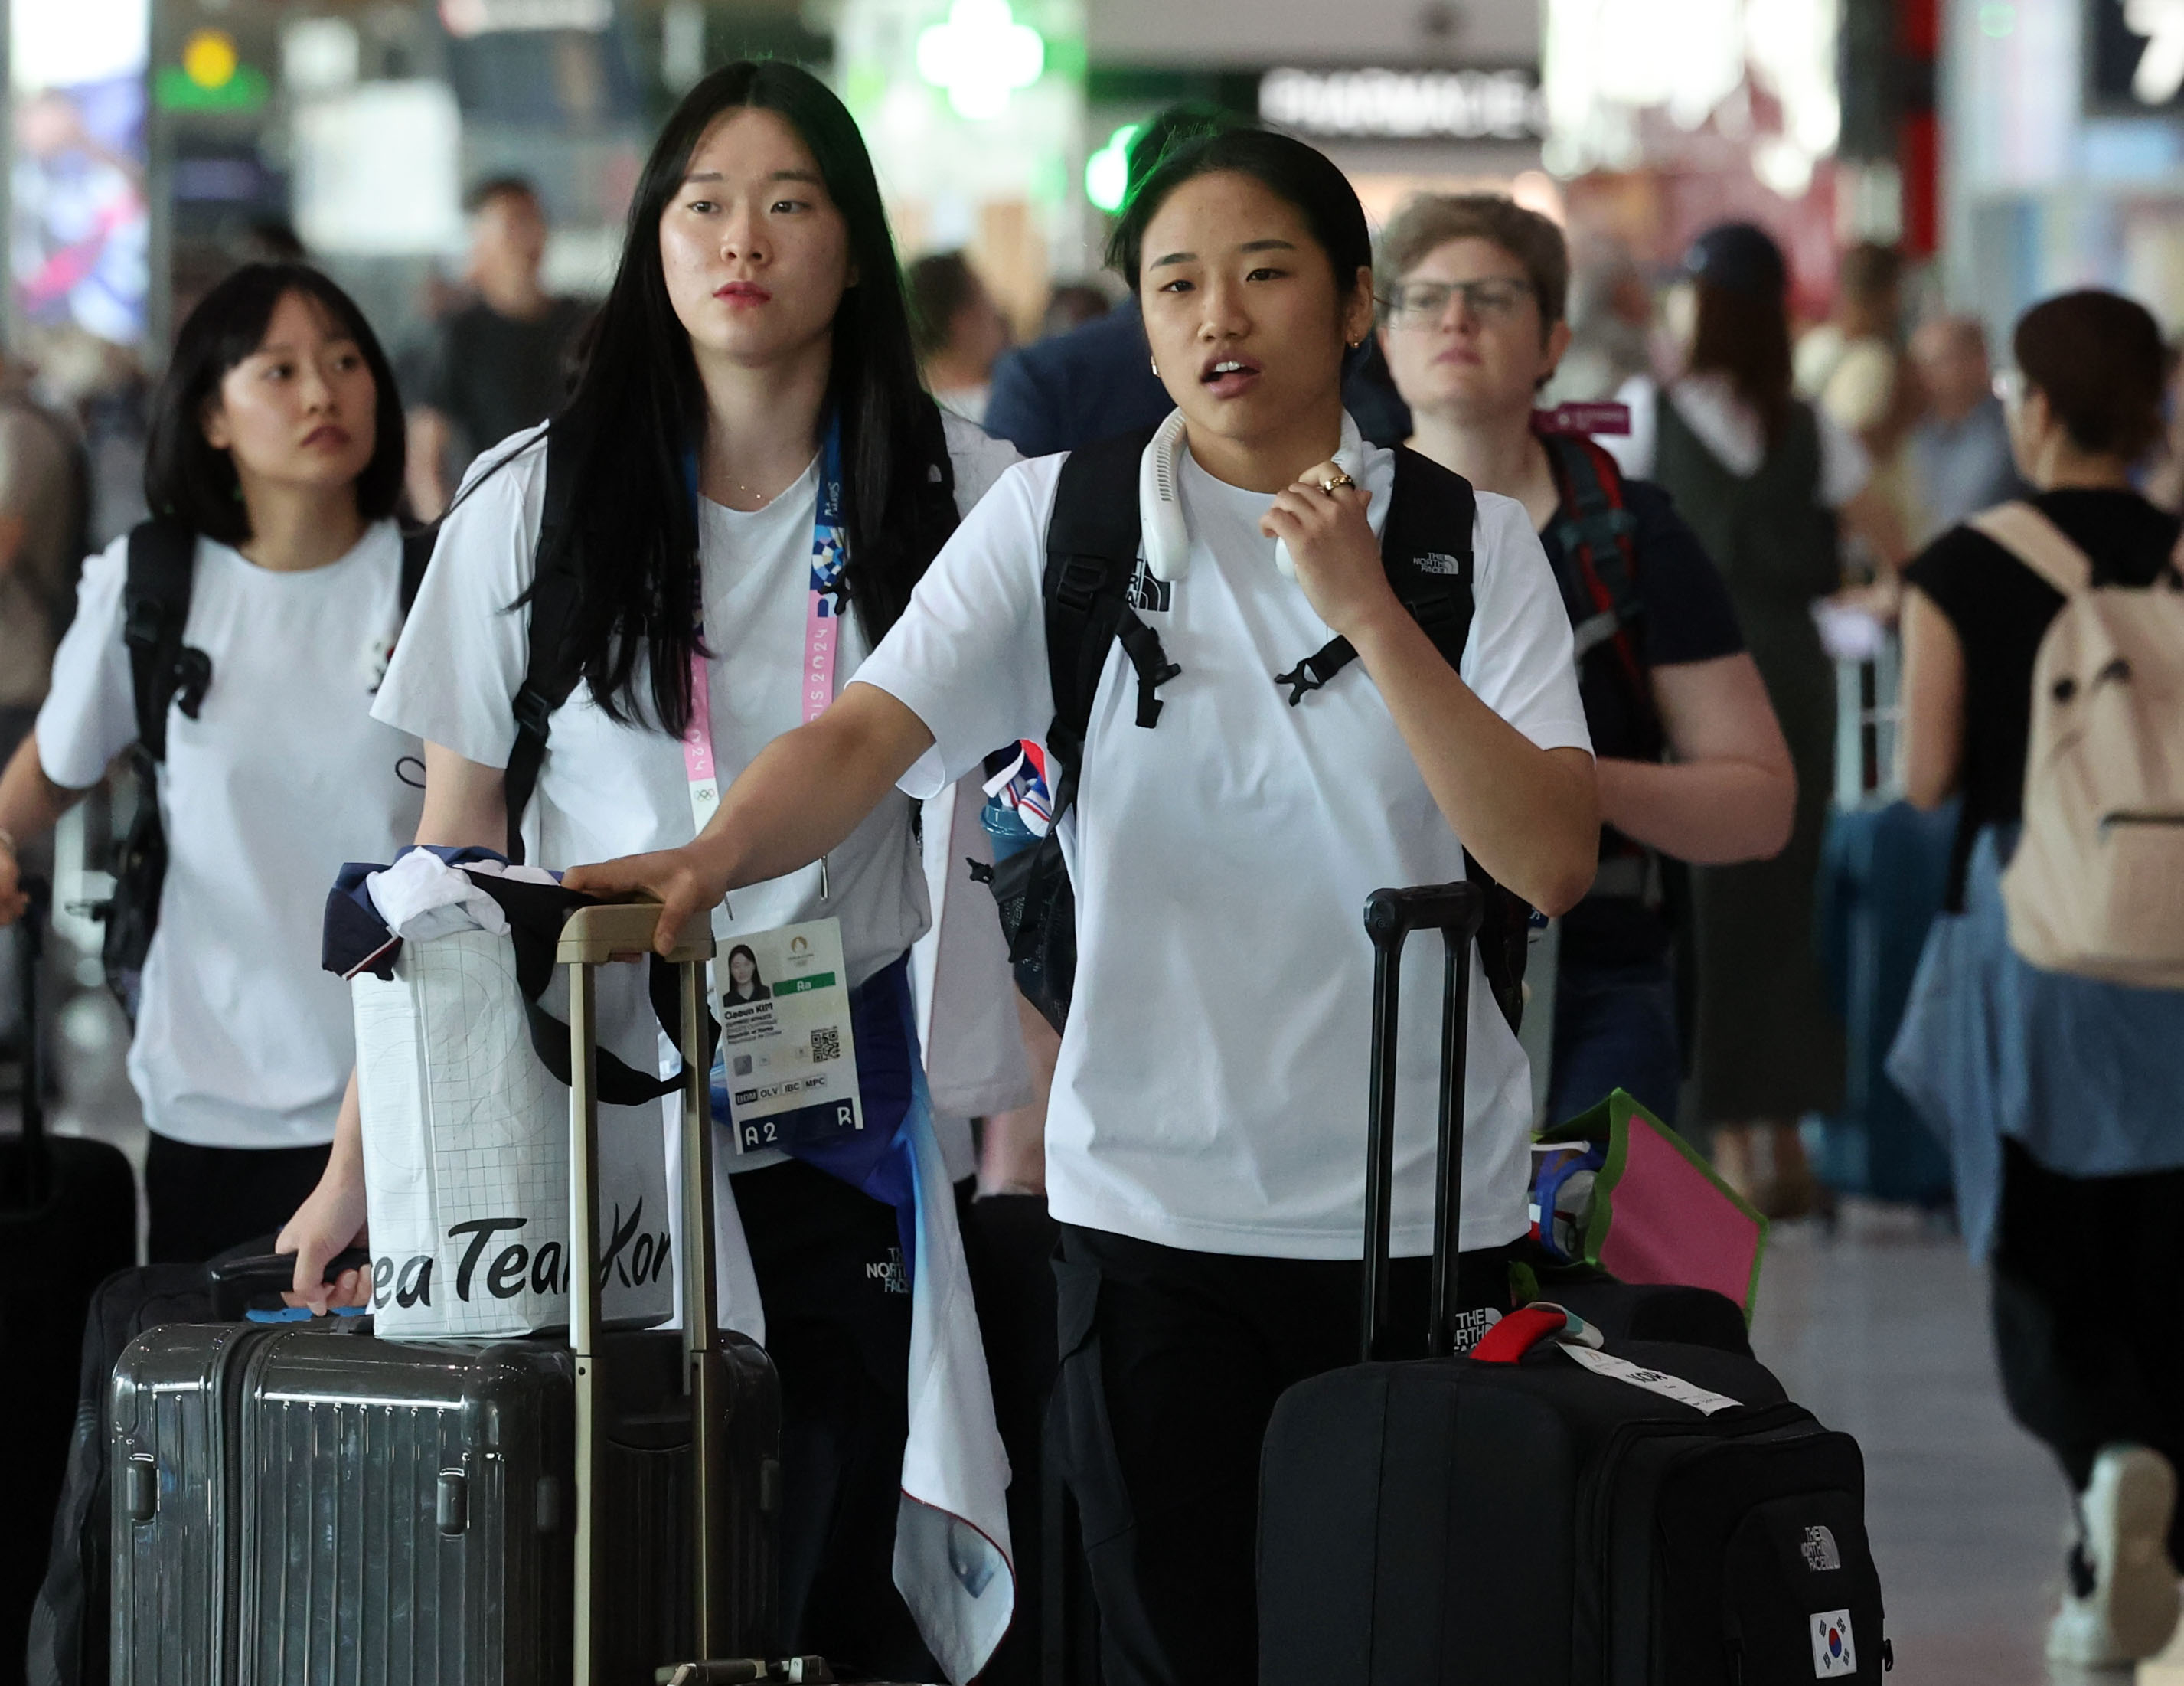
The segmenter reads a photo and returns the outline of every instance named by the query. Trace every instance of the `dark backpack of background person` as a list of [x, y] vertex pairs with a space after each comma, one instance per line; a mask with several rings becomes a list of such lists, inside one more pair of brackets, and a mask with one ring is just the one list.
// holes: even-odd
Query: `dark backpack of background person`
[[77, 1401], [75, 1359], [83, 1338], [86, 1310], [100, 1282], [131, 1263], [136, 1254], [137, 1210], [135, 1173], [120, 1149], [109, 1142], [46, 1134], [37, 987], [47, 896], [44, 884], [25, 879], [32, 903], [18, 925], [25, 1035], [21, 1041], [21, 1136], [0, 1142], [0, 1658], [21, 1659], [47, 1556], [47, 1523], [59, 1494]]
[[[157, 926], [169, 853], [157, 797], [157, 768], [165, 760], [167, 722], [171, 706], [195, 719], [214, 675], [208, 655], [184, 643], [191, 601], [197, 535], [176, 522], [155, 519], [141, 523], [130, 533], [124, 595], [125, 640], [129, 653], [137, 739], [126, 753], [136, 781], [136, 805], [125, 834], [115, 849], [113, 896], [92, 910], [103, 923], [103, 959], [106, 982], [134, 1024], [143, 969]], [[412, 607], [437, 537], [437, 528], [404, 531], [398, 600], [404, 617]]]

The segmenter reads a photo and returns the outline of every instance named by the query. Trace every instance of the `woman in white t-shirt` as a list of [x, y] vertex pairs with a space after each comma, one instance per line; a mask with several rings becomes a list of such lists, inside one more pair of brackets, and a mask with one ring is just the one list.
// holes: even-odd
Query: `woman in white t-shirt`
[[[1182, 418], [1155, 435], [1139, 572], [1129, 602], [1166, 652], [1154, 720], [1122, 650], [1110, 651], [1087, 731], [1077, 801], [1061, 823], [1076, 896], [1078, 967], [1048, 1117], [1049, 1200], [1061, 1225], [1062, 1450], [1084, 1516], [1110, 1685], [1255, 1678], [1254, 1538], [1259, 1447], [1277, 1395], [1290, 1382], [1355, 1359], [1372, 954], [1359, 915], [1373, 888], [1461, 879], [1465, 851], [1535, 906], [1561, 912], [1592, 882], [1599, 813], [1567, 614], [1522, 505], [1480, 493], [1472, 534], [1450, 533], [1440, 554], [1472, 553], [1475, 613], [1459, 667], [1451, 667], [1393, 593], [1374, 537], [1390, 507], [1393, 455], [1360, 444], [1340, 397], [1344, 359], [1373, 329], [1370, 237], [1355, 193], [1326, 158], [1287, 137], [1247, 131], [1185, 142], [1142, 186], [1119, 223], [1110, 258], [1139, 296], [1156, 366]], [[828, 713], [770, 747], [733, 787], [697, 845], [571, 875], [589, 889], [650, 885], [677, 911], [702, 907], [840, 846], [872, 810], [964, 773], [995, 743], [1042, 734], [1052, 712], [1041, 587], [1048, 522], [1066, 458], [1015, 466], [945, 546], [897, 626]], [[1529, 1073], [1474, 962], [1460, 1307], [1473, 1330], [1507, 1304], [1507, 1247], [1525, 1232]], [[1437, 991], [1407, 997], [1394, 1187], [1398, 1326], [1424, 1334], [1438, 1068]], [[1294, 706], [1275, 678], [1340, 633], [1358, 659]]]
[[[425, 844], [506, 847], [546, 868], [687, 842], [727, 783], [769, 741], [823, 707], [902, 610], [917, 578], [960, 517], [1016, 455], [960, 420], [944, 420], [920, 386], [895, 258], [870, 160], [847, 109], [817, 79], [787, 64], [739, 64], [707, 75], [669, 117], [639, 180], [627, 246], [576, 390], [554, 420], [483, 453], [455, 500], [376, 712], [426, 740]], [[898, 1218], [900, 1162], [843, 1159], [832, 1106], [765, 1115], [790, 1151], [746, 1146], [747, 1130], [725, 1131], [716, 1164], [754, 1270], [766, 1344], [783, 1382], [785, 1495], [781, 1587], [783, 1642], [899, 1679], [932, 1679], [950, 1640], [918, 1625], [893, 1584], [914, 1309]], [[857, 1142], [883, 1150], [923, 1101], [907, 954], [928, 926], [928, 891], [910, 798], [896, 797], [810, 864], [754, 885], [714, 918], [728, 987], [739, 951], [780, 994], [787, 945], [838, 941], [853, 1034], [811, 1061], [853, 1057], [865, 1114]], [[325, 1181], [286, 1232], [304, 1286], [365, 1221], [358, 1127], [348, 1113]], [[563, 684], [548, 686], [530, 666], [533, 623], [554, 589], [570, 593]], [[754, 1329], [739, 1246], [723, 1246], [726, 1319]], [[546, 714], [534, 790], [521, 801], [521, 715]], [[731, 1028], [728, 1057], [749, 1072], [748, 1004]], [[936, 1280], [946, 1261], [922, 1252], [915, 1274]], [[961, 1246], [951, 1225], [927, 1248]]]
[[[347, 987], [320, 969], [320, 932], [326, 889], [344, 860], [381, 858], [414, 834], [421, 809], [421, 744], [369, 712], [401, 621], [402, 539], [392, 515], [404, 484], [402, 413], [387, 360], [356, 304], [326, 277], [303, 265], [253, 265], [221, 282], [184, 321], [153, 410], [146, 471], [147, 504], [193, 551], [183, 645], [208, 657], [209, 678], [169, 706], [156, 788], [169, 854], [155, 932], [143, 966], [127, 1067], [151, 1133], [145, 1169], [151, 1260], [193, 1262], [279, 1227], [320, 1176], [354, 1054]], [[0, 918], [21, 917], [15, 843], [48, 830], [139, 735], [126, 630], [129, 539], [89, 559], [37, 724], [0, 779]]]

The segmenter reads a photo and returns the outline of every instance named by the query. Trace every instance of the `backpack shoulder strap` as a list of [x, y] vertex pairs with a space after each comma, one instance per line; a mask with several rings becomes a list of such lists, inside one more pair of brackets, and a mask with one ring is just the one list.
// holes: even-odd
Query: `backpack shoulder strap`
[[1625, 505], [1621, 474], [1613, 458], [1593, 441], [1563, 436], [1543, 438], [1562, 504], [1555, 532], [1563, 560], [1564, 590], [1575, 614], [1585, 614], [1574, 626], [1578, 660], [1612, 637], [1618, 642], [1625, 667], [1635, 678], [1643, 673], [1630, 631], [1643, 616], [1643, 603], [1636, 587], [1636, 518]]
[[1048, 530], [1042, 591], [1055, 714], [1047, 747], [1063, 764], [1061, 785], [1054, 791], [1056, 821], [1072, 799], [1085, 733], [1110, 644], [1120, 640], [1138, 678], [1137, 725], [1149, 729], [1156, 723], [1162, 706], [1157, 687], [1182, 671], [1168, 662], [1156, 634], [1138, 616], [1133, 600], [1140, 536], [1138, 485], [1139, 461], [1152, 433], [1148, 428], [1072, 450], [1062, 465]]
[[124, 639], [129, 654], [138, 743], [155, 762], [165, 758], [167, 710], [178, 700], [186, 715], [195, 718], [212, 674], [209, 656], [182, 644], [191, 600], [196, 536], [172, 521], [155, 519], [138, 524], [129, 534], [124, 591]]
[[2066, 599], [2079, 596], [2091, 589], [2093, 570], [2092, 560], [2038, 508], [2027, 501], [2014, 500], [1978, 513], [1967, 524], [1998, 544]]
[[[1405, 446], [1397, 446], [1393, 492], [1381, 542], [1383, 562], [1396, 593], [1451, 668], [1459, 668], [1475, 614], [1475, 492], [1466, 478]], [[1490, 991], [1513, 1032], [1521, 1019], [1532, 909], [1521, 898], [1493, 879], [1467, 849], [1463, 856], [1467, 879], [1483, 888], [1486, 905], [1478, 941], [1483, 972]]]
[[1404, 445], [1395, 448], [1395, 477], [1389, 512], [1381, 538], [1382, 561], [1397, 595], [1451, 667], [1459, 667], [1474, 617], [1475, 565], [1472, 539], [1476, 518], [1476, 495], [1468, 480]]
[[437, 523], [403, 529], [401, 535], [402, 552], [399, 577], [398, 596], [400, 610], [405, 619], [414, 606], [426, 571], [432, 555], [440, 528]]
[[[1405, 446], [1395, 447], [1395, 480], [1380, 542], [1383, 563], [1395, 593], [1451, 667], [1459, 667], [1474, 615], [1475, 494], [1468, 480]], [[1306, 695], [1324, 685], [1357, 658], [1349, 639], [1337, 636], [1274, 681], [1290, 689], [1290, 704], [1297, 706]]]
[[536, 570], [528, 602], [526, 671], [512, 705], [516, 732], [504, 777], [510, 859], [521, 863], [523, 857], [520, 828], [542, 767], [553, 714], [570, 695], [580, 674], [567, 656], [568, 634], [574, 620], [579, 586], [571, 556], [558, 540], [567, 524], [572, 498], [564, 433], [559, 427], [549, 426], [543, 516], [536, 549]]

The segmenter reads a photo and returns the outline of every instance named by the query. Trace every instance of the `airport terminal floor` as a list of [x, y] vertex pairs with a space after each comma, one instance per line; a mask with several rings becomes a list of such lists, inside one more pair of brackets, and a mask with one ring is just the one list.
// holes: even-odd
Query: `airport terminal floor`
[[[1757, 1353], [1825, 1423], [1855, 1434], [1868, 1461], [1868, 1521], [1882, 1578], [1897, 1661], [1892, 1686], [2184, 1686], [2184, 1645], [2137, 1672], [2052, 1672], [2042, 1658], [2042, 1632], [2061, 1588], [2068, 1499], [2064, 1482], [2046, 1452], [2008, 1418], [1994, 1368], [1984, 1279], [1953, 1235], [1904, 1209], [1848, 1201], [1830, 1228], [1814, 1220], [1776, 1225], [1768, 1250], [1753, 1335]], [[62, 1016], [59, 1053], [67, 1100], [56, 1122], [60, 1129], [106, 1136], [139, 1153], [144, 1136], [120, 1059], [120, 1015], [101, 991], [80, 993]]]

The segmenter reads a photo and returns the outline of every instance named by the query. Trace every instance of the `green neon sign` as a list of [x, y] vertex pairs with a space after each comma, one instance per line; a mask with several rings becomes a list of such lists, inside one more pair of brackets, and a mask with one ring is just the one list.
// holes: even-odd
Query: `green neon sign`
[[1127, 195], [1128, 182], [1128, 148], [1143, 126], [1132, 122], [1117, 128], [1102, 147], [1090, 155], [1085, 166], [1084, 186], [1087, 198], [1095, 208], [1111, 214], [1119, 210]]

